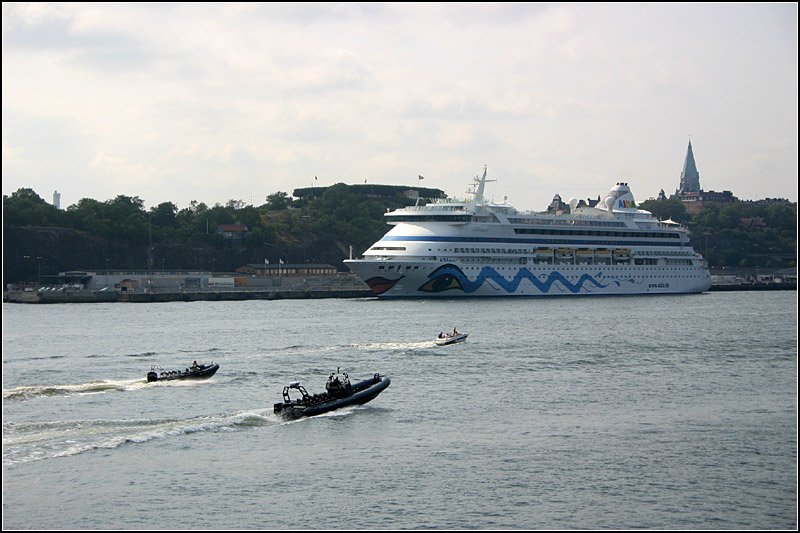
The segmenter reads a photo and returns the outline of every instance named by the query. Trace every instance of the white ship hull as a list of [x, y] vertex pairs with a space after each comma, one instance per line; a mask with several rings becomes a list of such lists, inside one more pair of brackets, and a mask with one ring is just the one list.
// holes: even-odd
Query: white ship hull
[[663, 268], [662, 272], [629, 265], [529, 265], [518, 267], [484, 265], [478, 266], [459, 266], [452, 263], [375, 261], [375, 260], [345, 260], [348, 267], [367, 283], [375, 295], [384, 298], [430, 297], [548, 296], [668, 294], [701, 293], [712, 286], [708, 269], [700, 267]]
[[472, 201], [441, 201], [422, 206], [411, 206], [386, 213], [386, 220], [393, 228], [363, 253], [363, 258], [346, 260], [345, 264], [369, 285], [374, 294], [382, 298], [403, 297], [547, 296], [665, 294], [700, 293], [711, 287], [710, 273], [701, 256], [692, 249], [686, 229], [671, 220], [659, 221], [650, 212], [638, 209], [627, 183], [617, 183], [600, 206], [582, 206], [571, 200], [568, 212], [521, 213], [509, 205], [486, 202], [483, 197], [486, 169], [481, 178], [476, 176]]

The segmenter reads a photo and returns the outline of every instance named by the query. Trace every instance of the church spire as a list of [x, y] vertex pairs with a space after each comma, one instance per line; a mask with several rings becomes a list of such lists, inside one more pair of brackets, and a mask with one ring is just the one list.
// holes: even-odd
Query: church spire
[[682, 172], [681, 172], [679, 193], [692, 192], [700, 192], [699, 174], [697, 170], [695, 161], [692, 149], [691, 140], [689, 140], [688, 148]]

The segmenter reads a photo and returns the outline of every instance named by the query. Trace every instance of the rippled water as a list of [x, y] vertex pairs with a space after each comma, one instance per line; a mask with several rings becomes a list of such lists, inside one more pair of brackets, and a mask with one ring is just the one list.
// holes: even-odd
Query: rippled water
[[[3, 305], [3, 527], [15, 529], [237, 529], [627, 528], [780, 529], [797, 527], [797, 301], [795, 292], [705, 293], [691, 296], [426, 301], [322, 300], [124, 304]], [[357, 381], [378, 372], [391, 376], [393, 384], [369, 404], [294, 422], [280, 421], [271, 411], [287, 382], [300, 379], [310, 392], [322, 392], [327, 375], [339, 366]], [[150, 365], [184, 369], [194, 360], [220, 363], [220, 371], [208, 381], [145, 383]], [[456, 326], [470, 335], [465, 343], [437, 348], [433, 337]]]

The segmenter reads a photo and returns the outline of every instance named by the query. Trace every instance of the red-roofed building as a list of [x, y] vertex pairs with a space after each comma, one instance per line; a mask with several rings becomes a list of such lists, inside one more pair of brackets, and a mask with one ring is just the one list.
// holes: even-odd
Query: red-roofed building
[[216, 233], [222, 235], [226, 239], [242, 239], [246, 235], [248, 231], [248, 227], [244, 225], [240, 224], [222, 224], [218, 225]]

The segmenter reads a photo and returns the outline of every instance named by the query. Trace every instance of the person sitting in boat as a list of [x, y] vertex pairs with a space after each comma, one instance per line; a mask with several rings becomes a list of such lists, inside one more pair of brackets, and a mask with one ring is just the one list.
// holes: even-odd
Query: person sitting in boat
[[441, 333], [438, 336], [439, 339], [444, 338], [444, 336], [445, 336], [443, 332], [439, 332]]
[[455, 336], [459, 334], [457, 331], [456, 327], [454, 327], [452, 335]]
[[200, 367], [199, 366], [196, 360], [195, 360], [192, 365], [192, 370], [196, 370]]
[[326, 390], [329, 394], [333, 394], [338, 391], [339, 387], [339, 380], [338, 376], [334, 376], [334, 374], [331, 374], [326, 385]]

